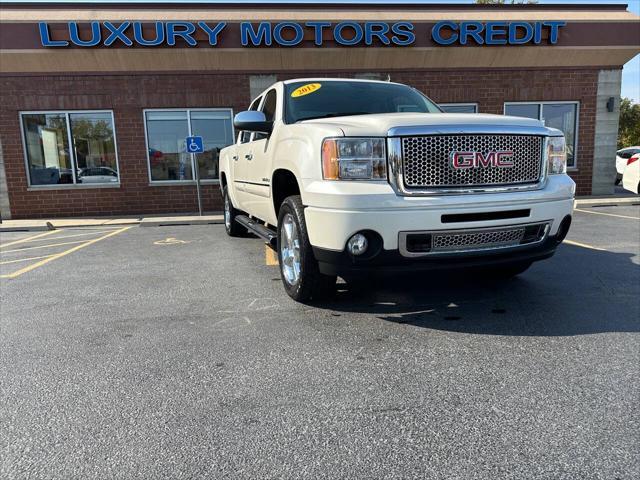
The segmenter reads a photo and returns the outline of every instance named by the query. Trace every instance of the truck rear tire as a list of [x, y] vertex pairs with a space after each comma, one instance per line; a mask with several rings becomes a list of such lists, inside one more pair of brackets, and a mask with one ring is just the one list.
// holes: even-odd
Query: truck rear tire
[[326, 299], [335, 293], [336, 276], [331, 276], [320, 273], [317, 260], [315, 259], [306, 228], [303, 204], [299, 195], [294, 195], [286, 198], [280, 207], [278, 216], [277, 245], [278, 257], [282, 282], [286, 292], [292, 299], [299, 302], [316, 301]]
[[226, 185], [223, 190], [224, 214], [224, 223], [226, 232], [229, 236], [234, 237], [242, 236], [247, 233], [246, 229], [236, 222], [235, 218], [240, 213], [234, 207], [228, 193], [228, 188]]

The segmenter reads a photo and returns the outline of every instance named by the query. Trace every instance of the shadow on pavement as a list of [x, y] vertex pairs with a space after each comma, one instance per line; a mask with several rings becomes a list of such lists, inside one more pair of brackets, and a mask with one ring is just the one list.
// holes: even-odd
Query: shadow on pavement
[[594, 250], [563, 244], [552, 259], [534, 264], [527, 272], [508, 280], [492, 280], [465, 272], [431, 272], [400, 276], [371, 278], [352, 285], [339, 282], [337, 295], [333, 301], [313, 306], [339, 312], [366, 313], [390, 322], [438, 330], [475, 334], [529, 336], [564, 336], [611, 332], [640, 332], [640, 267], [630, 261], [634, 254]]

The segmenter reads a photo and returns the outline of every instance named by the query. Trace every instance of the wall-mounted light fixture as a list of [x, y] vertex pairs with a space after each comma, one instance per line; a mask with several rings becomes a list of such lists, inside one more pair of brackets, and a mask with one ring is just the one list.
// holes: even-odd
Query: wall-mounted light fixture
[[606, 104], [607, 110], [609, 112], [614, 112], [615, 102], [615, 97], [609, 97]]

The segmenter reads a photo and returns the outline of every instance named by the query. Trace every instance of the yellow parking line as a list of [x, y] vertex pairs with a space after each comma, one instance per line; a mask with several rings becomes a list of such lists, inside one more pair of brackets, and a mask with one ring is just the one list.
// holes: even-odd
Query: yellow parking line
[[57, 254], [55, 254], [48, 258], [42, 260], [10, 274], [0, 275], [0, 278], [7, 278], [12, 279], [62, 257], [107, 238], [119, 234], [133, 227], [131, 226], [127, 226], [109, 233], [98, 238], [92, 239], [88, 241]]
[[563, 243], [589, 249], [600, 251], [606, 251], [606, 249], [604, 249], [587, 244], [564, 239]]
[[65, 242], [43, 245], [41, 245], [30, 247], [16, 249], [14, 250], [0, 251], [0, 254], [12, 253], [25, 251], [35, 249], [47, 248], [51, 247], [67, 245], [74, 244], [83, 243], [85, 240], [81, 240], [77, 241]]
[[[53, 240], [58, 240], [63, 239], [83, 236], [94, 235], [99, 235], [99, 233], [105, 230], [100, 230], [96, 231], [93, 231], [81, 233], [70, 235], [65, 235], [53, 238], [55, 239]], [[22, 243], [28, 243], [37, 242], [41, 240], [42, 239], [36, 238], [35, 239], [27, 240]]]
[[595, 212], [576, 208], [576, 209], [573, 210], [580, 212], [593, 214], [598, 215], [602, 215], [629, 219], [640, 220], [640, 217], [629, 216], [625, 215], [614, 214], [601, 212]]
[[0, 248], [6, 247], [17, 244], [30, 241], [35, 239], [63, 231], [64, 230], [51, 230], [40, 234], [25, 238], [21, 239], [15, 241], [0, 245]]
[[279, 265], [277, 252], [271, 248], [269, 246], [265, 245], [265, 262], [267, 266], [275, 266]]
[[15, 263], [28, 261], [32, 260], [36, 260], [53, 256], [55, 254], [51, 254], [51, 255], [40, 256], [36, 257], [32, 257], [7, 261], [4, 261], [0, 262], [0, 265], [3, 265]]

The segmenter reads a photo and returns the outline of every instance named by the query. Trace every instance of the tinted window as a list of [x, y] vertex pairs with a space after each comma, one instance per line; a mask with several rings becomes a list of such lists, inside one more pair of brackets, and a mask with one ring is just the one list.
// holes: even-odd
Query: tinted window
[[439, 104], [440, 108], [447, 113], [477, 113], [477, 108], [475, 104]]
[[[266, 121], [274, 121], [275, 117], [277, 101], [277, 96], [275, 90], [270, 90], [267, 94], [265, 98], [264, 104], [260, 110], [265, 114]], [[255, 133], [254, 140], [259, 140], [267, 137], [267, 135], [263, 133]]]
[[[253, 132], [247, 131], [242, 131], [241, 134], [240, 143], [246, 143], [250, 141], [251, 133]], [[257, 111], [262, 97], [258, 97], [252, 102], [250, 107], [249, 108], [250, 111]]]
[[530, 118], [535, 119], [539, 119], [540, 115], [540, 104], [510, 104], [505, 106], [505, 114], [507, 115]]
[[289, 83], [285, 87], [285, 123], [293, 123], [307, 119], [350, 115], [407, 112], [437, 113], [441, 110], [432, 102], [417, 91], [407, 86], [398, 84], [379, 82], [331, 81], [315, 81]]

